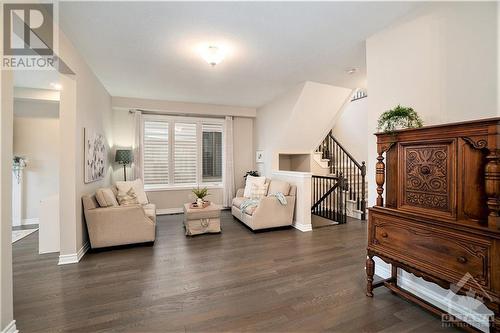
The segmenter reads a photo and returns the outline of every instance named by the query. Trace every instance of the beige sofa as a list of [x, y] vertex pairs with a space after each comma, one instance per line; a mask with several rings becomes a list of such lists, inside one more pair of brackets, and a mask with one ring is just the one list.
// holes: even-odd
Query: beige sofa
[[91, 248], [98, 248], [139, 243], [154, 242], [156, 233], [156, 209], [154, 204], [107, 207], [100, 207], [96, 199], [95, 195], [84, 195], [82, 198], [86, 223], [90, 240]]
[[[243, 202], [249, 198], [243, 197], [244, 189], [238, 189], [236, 196], [233, 200], [231, 209], [232, 215], [253, 230], [259, 230], [292, 225], [296, 198], [296, 186], [291, 184], [288, 193], [284, 193], [287, 201], [287, 205], [282, 205], [275, 196], [267, 196], [260, 200], [259, 206], [252, 208], [247, 208], [244, 213], [240, 207]], [[273, 180], [270, 180], [269, 190]]]

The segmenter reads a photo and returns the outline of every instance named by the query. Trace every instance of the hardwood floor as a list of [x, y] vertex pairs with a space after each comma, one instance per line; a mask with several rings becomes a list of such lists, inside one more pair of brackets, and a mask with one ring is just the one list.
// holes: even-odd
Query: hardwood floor
[[188, 238], [183, 235], [182, 215], [159, 216], [157, 241], [154, 246], [146, 246], [86, 254], [79, 264], [57, 266], [57, 255], [37, 255], [37, 232], [14, 244], [13, 249], [14, 274], [14, 312], [20, 332], [143, 332], [210, 332], [233, 331], [296, 332], [330, 331], [341, 332], [450, 332], [454, 330], [442, 328], [439, 319], [393, 295], [385, 288], [377, 288], [373, 299], [365, 297], [365, 272], [366, 223], [357, 221], [304, 233], [291, 229], [260, 233], [254, 233], [232, 218], [229, 212], [222, 212], [222, 234], [204, 235]]

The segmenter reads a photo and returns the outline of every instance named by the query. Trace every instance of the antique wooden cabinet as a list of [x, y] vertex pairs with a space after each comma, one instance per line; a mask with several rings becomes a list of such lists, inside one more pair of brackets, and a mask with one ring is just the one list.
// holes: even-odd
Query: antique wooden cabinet
[[[397, 282], [397, 267], [460, 294], [472, 293], [479, 297], [495, 314], [491, 319], [490, 332], [500, 332], [500, 118], [489, 119], [404, 130], [389, 134], [377, 134], [378, 161], [376, 165], [377, 205], [369, 209], [367, 259], [366, 267], [367, 279], [367, 296], [373, 297], [373, 288], [384, 285], [401, 296], [439, 314], [443, 312], [421, 299], [402, 289]], [[391, 278], [377, 283], [373, 283], [374, 269], [374, 255], [393, 265]]]

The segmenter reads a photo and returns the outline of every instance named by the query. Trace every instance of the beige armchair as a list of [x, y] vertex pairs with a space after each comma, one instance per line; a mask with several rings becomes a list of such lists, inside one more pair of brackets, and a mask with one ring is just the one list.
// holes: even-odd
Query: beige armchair
[[240, 207], [243, 202], [249, 198], [243, 197], [244, 189], [238, 189], [236, 196], [233, 200], [231, 210], [233, 216], [245, 224], [253, 230], [258, 230], [292, 225], [296, 198], [296, 185], [291, 185], [288, 193], [285, 197], [287, 201], [287, 205], [283, 205], [273, 196], [267, 196], [261, 199], [257, 207], [247, 208], [244, 213]]
[[107, 207], [100, 207], [94, 195], [84, 195], [82, 198], [86, 223], [87, 225], [90, 242], [92, 248], [98, 248], [130, 244], [151, 242], [155, 242], [156, 224], [156, 216], [154, 204], [149, 204], [144, 206], [138, 205]]

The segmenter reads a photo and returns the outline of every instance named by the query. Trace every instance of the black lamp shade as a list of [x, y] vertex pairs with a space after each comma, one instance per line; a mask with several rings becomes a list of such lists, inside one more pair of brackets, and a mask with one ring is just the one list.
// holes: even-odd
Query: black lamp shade
[[115, 158], [115, 162], [117, 162], [121, 164], [131, 164], [133, 161], [133, 157], [132, 150], [128, 149], [117, 149], [116, 152]]

